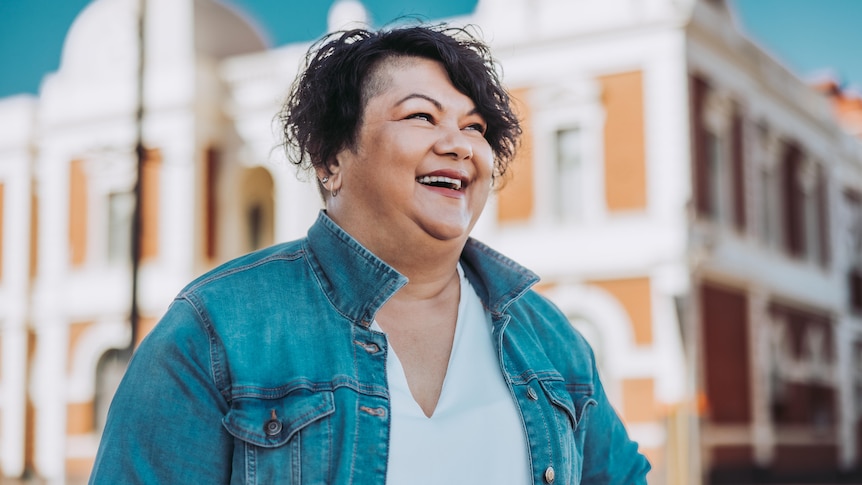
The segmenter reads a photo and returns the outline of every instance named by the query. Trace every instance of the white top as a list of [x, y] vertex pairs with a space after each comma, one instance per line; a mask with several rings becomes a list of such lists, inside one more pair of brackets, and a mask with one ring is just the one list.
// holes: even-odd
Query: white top
[[[508, 484], [531, 483], [529, 459], [524, 428], [514, 399], [504, 380], [492, 340], [490, 315], [484, 309], [478, 296], [459, 266], [461, 292], [453, 346], [440, 398], [432, 416], [427, 418], [410, 392], [402, 365], [390, 343], [387, 364], [388, 383], [391, 399], [391, 424], [387, 476], [387, 484], [394, 485], [504, 483]], [[380, 328], [375, 321], [371, 327], [380, 332]]]

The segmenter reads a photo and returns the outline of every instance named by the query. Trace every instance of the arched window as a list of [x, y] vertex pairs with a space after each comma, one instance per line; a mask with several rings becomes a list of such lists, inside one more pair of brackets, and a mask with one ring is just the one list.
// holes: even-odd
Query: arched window
[[590, 345], [593, 350], [600, 376], [603, 382], [607, 382], [609, 376], [606, 368], [605, 361], [607, 354], [603, 337], [602, 332], [594, 322], [579, 314], [569, 314], [568, 318], [573, 327], [580, 332]]
[[93, 409], [95, 413], [95, 431], [100, 435], [104, 429], [110, 404], [124, 374], [128, 365], [128, 359], [121, 350], [111, 349], [103, 354], [98, 363], [96, 369], [96, 375], [94, 403]]
[[255, 167], [244, 171], [242, 186], [242, 210], [245, 250], [250, 251], [269, 246], [274, 243], [274, 185], [272, 177], [268, 171], [261, 167]]

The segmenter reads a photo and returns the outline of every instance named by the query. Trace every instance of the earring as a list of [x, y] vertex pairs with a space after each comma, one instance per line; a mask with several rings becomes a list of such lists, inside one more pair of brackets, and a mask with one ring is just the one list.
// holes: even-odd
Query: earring
[[323, 184], [325, 184], [329, 181], [329, 177], [328, 176], [324, 176], [321, 180], [322, 185]]
[[333, 190], [332, 187], [334, 185], [334, 181], [333, 184], [330, 185], [330, 190], [332, 198], [337, 196], [339, 191], [337, 189]]

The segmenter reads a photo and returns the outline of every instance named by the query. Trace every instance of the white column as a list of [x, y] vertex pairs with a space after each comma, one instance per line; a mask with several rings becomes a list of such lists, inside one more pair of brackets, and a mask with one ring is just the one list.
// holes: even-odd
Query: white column
[[35, 461], [38, 474], [51, 482], [62, 480], [65, 475], [65, 457], [67, 405], [66, 393], [67, 379], [68, 323], [60, 319], [42, 322], [36, 330], [36, 340], [37, 344], [30, 386], [36, 421], [35, 432]]
[[[156, 260], [143, 266], [141, 274], [141, 300], [143, 313], [161, 315], [178, 291], [194, 277], [197, 263], [202, 259], [199, 253], [199, 223], [195, 216], [199, 206], [196, 195], [195, 170], [196, 153], [194, 143], [168, 140], [170, 144], [160, 144], [157, 139], [152, 146], [161, 150], [163, 160], [158, 178], [159, 189], [158, 254]], [[179, 131], [188, 133], [186, 120], [174, 120]]]
[[9, 477], [20, 476], [24, 470], [26, 387], [27, 339], [26, 330], [21, 326], [7, 325], [2, 332], [2, 348], [0, 348], [0, 358], [2, 358], [3, 378], [0, 394], [2, 398], [2, 421], [0, 425], [2, 432], [2, 442], [0, 442], [0, 465], [4, 474]]
[[771, 384], [770, 373], [772, 356], [770, 347], [771, 323], [768, 312], [768, 293], [762, 286], [753, 285], [749, 291], [748, 318], [749, 322], [748, 335], [749, 335], [750, 387], [751, 391], [750, 402], [752, 413], [752, 419], [751, 423], [754, 455], [754, 460], [757, 465], [765, 467], [770, 464], [774, 456], [775, 436], [772, 421], [770, 402], [771, 398]]
[[860, 381], [862, 370], [859, 363], [854, 361], [854, 346], [857, 341], [857, 337], [852, 329], [852, 323], [845, 318], [835, 323], [834, 343], [836, 378], [836, 386], [838, 413], [838, 419], [836, 426], [838, 431], [839, 467], [843, 470], [849, 470], [856, 465], [857, 448], [856, 433], [859, 416], [858, 410], [860, 403], [856, 403], [855, 394], [856, 387], [862, 384]]
[[308, 181], [303, 178], [297, 178], [296, 171], [296, 166], [286, 161], [283, 157], [279, 157], [276, 164], [271, 161], [267, 167], [273, 178], [274, 186], [275, 234], [275, 242], [284, 242], [304, 237], [316, 218], [319, 210], [322, 206], [321, 197], [317, 194], [316, 183], [312, 175]]
[[684, 401], [686, 389], [686, 365], [682, 337], [680, 333], [680, 317], [676, 309], [675, 296], [690, 292], [687, 268], [681, 264], [668, 265], [655, 269], [652, 274], [653, 288], [651, 297], [653, 306], [652, 319], [654, 323], [654, 344], [657, 360], [657, 374], [656, 396], [658, 400], [667, 404], [676, 404]]
[[687, 430], [686, 436], [691, 448], [688, 464], [688, 482], [692, 485], [700, 485], [705, 482], [705, 474], [710, 464], [702, 438], [700, 408], [700, 397], [704, 392], [705, 383], [703, 358], [705, 345], [702, 340], [701, 301], [701, 279], [697, 261], [690, 257], [691, 274], [690, 279], [691, 283], [684, 307], [684, 327], [688, 333], [683, 342], [686, 350], [688, 390], [689, 394], [689, 413], [686, 420]]
[[18, 476], [24, 471], [24, 463], [27, 355], [27, 336], [26, 331], [29, 295], [30, 226], [31, 216], [31, 169], [32, 161], [29, 138], [25, 135], [12, 150], [3, 151], [0, 179], [4, 186], [3, 217], [4, 230], [3, 251], [3, 278], [0, 282], [0, 333], [2, 344], [0, 351], [0, 366], [2, 370], [0, 385], [0, 405], [2, 420], [0, 424], [0, 467], [6, 476]]
[[32, 360], [32, 373], [27, 384], [35, 411], [34, 459], [38, 475], [52, 482], [63, 479], [65, 475], [66, 410], [66, 357], [68, 349], [68, 323], [62, 303], [67, 277], [69, 254], [68, 224], [69, 190], [69, 164], [71, 157], [60, 145], [43, 145], [37, 167], [38, 183], [37, 187], [40, 203], [39, 226], [39, 262], [37, 279], [31, 302], [31, 321], [36, 334], [36, 348]]

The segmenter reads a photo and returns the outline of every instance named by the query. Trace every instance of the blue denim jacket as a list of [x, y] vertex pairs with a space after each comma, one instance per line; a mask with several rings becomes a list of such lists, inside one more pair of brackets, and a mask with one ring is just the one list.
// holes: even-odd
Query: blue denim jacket
[[[368, 328], [377, 311], [408, 280], [366, 249], [322, 213], [305, 238], [237, 258], [197, 279], [179, 294], [164, 317], [137, 350], [112, 404], [90, 481], [94, 484], [385, 484], [389, 438], [389, 400], [386, 371], [387, 342], [384, 335]], [[533, 484], [642, 484], [649, 466], [606, 399], [589, 346], [557, 308], [529, 288], [539, 279], [532, 273], [471, 238], [463, 251], [461, 265], [492, 317], [493, 333], [501, 368], [524, 422]]]

